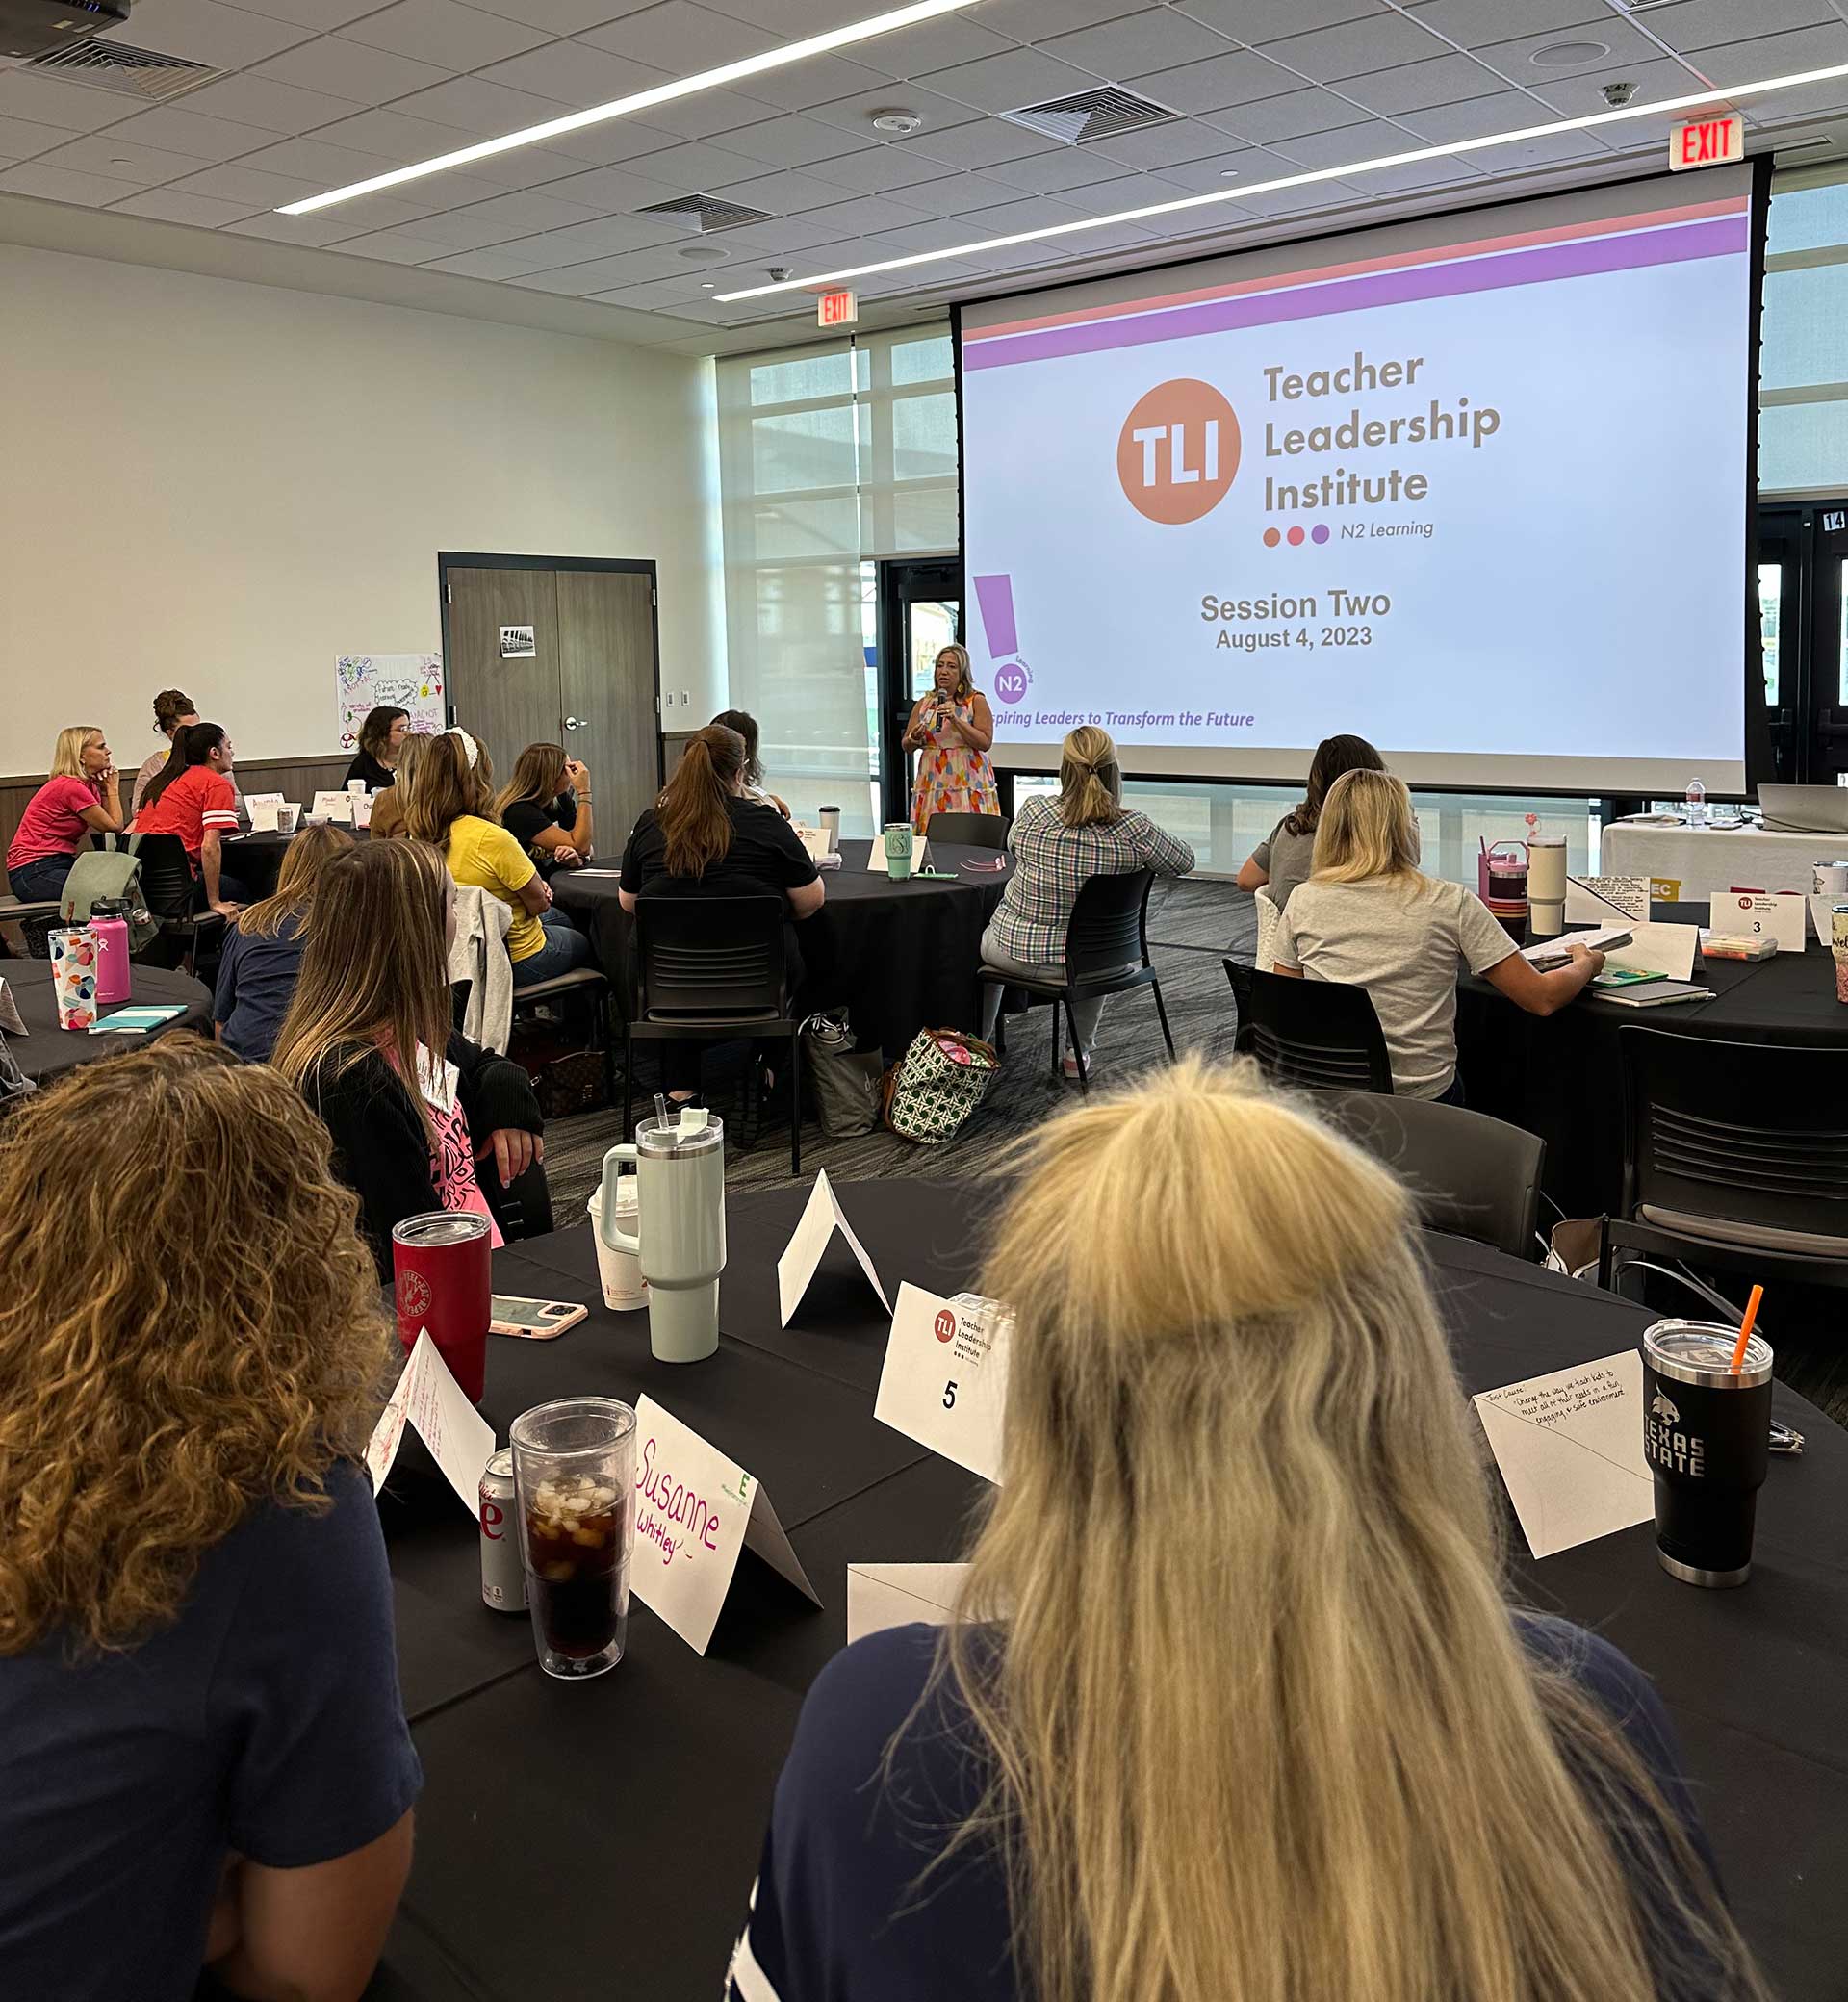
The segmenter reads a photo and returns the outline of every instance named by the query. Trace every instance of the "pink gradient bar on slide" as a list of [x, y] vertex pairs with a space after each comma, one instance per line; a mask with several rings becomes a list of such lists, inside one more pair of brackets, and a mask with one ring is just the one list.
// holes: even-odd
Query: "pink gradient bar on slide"
[[997, 660], [1013, 657], [1018, 654], [1017, 628], [1010, 574], [976, 576], [973, 585], [991, 657]]

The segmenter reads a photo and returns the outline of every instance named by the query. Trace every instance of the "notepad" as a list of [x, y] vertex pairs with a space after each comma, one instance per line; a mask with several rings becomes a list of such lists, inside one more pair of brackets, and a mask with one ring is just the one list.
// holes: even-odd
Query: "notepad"
[[108, 1033], [144, 1033], [185, 1014], [185, 1004], [172, 1005], [133, 1007], [119, 1009], [90, 1025], [88, 1033], [92, 1035]]

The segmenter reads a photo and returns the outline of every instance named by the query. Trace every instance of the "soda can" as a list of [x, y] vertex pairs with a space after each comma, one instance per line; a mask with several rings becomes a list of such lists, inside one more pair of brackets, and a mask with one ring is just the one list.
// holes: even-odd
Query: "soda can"
[[496, 1452], [487, 1463], [478, 1485], [482, 1597], [485, 1604], [498, 1611], [523, 1614], [526, 1608], [526, 1576], [515, 1520], [515, 1487], [511, 1448]]

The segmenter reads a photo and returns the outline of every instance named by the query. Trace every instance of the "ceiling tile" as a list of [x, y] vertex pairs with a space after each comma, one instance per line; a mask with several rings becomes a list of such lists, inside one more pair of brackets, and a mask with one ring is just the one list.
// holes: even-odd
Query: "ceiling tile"
[[768, 165], [802, 167], [877, 143], [870, 135], [829, 122], [825, 111], [813, 116], [791, 115], [753, 125], [728, 139], [728, 148]]
[[1330, 90], [1317, 89], [1291, 92], [1231, 109], [1213, 121], [1247, 141], [1259, 144], [1283, 143], [1299, 133], [1330, 129], [1367, 119], [1369, 112]]
[[258, 66], [251, 74], [348, 99], [354, 103], [376, 105], [444, 82], [451, 71], [334, 36], [315, 38]]
[[996, 118], [976, 119], [959, 107], [955, 115], [969, 121], [952, 126], [928, 120], [924, 130], [898, 143], [908, 151], [953, 167], [980, 168], [1046, 149], [1052, 143], [1037, 133]]
[[535, 268], [527, 259], [504, 248], [481, 248], [431, 261], [429, 268], [456, 274], [490, 280], [500, 280], [527, 272]]
[[868, 257], [905, 255], [955, 248], [970, 241], [977, 234], [966, 220], [945, 218], [911, 223], [881, 233], [864, 244]]
[[[1381, 0], [1177, 0], [1180, 10], [1231, 37], [1253, 44], [1364, 18], [1379, 18], [1386, 12]], [[1525, 7], [1530, 0], [1488, 0], [1505, 13], [1511, 5]]]
[[1017, 197], [1021, 189], [990, 172], [951, 174], [944, 178], [914, 184], [889, 191], [905, 205], [932, 216], [960, 214], [978, 207], [992, 206]]
[[1752, 37], [1777, 34], [1789, 29], [1837, 24], [1840, 18], [1824, 0], [1681, 0], [1681, 4], [1651, 10], [1646, 21], [1649, 32], [1679, 51], [1696, 51], [1742, 41]]
[[913, 151], [907, 145], [879, 145], [816, 164], [812, 171], [821, 178], [856, 192], [874, 193], [938, 182], [954, 174], [955, 169], [941, 162]]
[[[1595, 23], [1610, 25], [1614, 17], [1604, 0], [1522, 0], [1518, 14], [1512, 13], [1505, 0], [1415, 0], [1409, 11], [1419, 23], [1467, 48], [1505, 38], [1511, 24], [1530, 34], [1552, 35], [1559, 29]], [[1756, 6], [1758, 0], [1746, 0], [1746, 4]]]
[[1473, 57], [1454, 55], [1390, 68], [1374, 76], [1347, 78], [1341, 85], [1342, 92], [1371, 110], [1383, 115], [1397, 115], [1476, 96], [1499, 87], [1501, 78]]
[[326, 218], [339, 237], [362, 235], [422, 219], [427, 212], [426, 206], [414, 199], [401, 199], [395, 193], [379, 192], [344, 201], [331, 209], [301, 219], [312, 220]]
[[404, 115], [449, 124], [482, 138], [500, 136], [562, 116], [578, 107], [468, 75], [404, 98], [392, 108]]
[[0, 158], [26, 159], [70, 141], [74, 136], [70, 130], [17, 118], [0, 116]]
[[[665, 176], [645, 174], [624, 167], [598, 167], [549, 183], [546, 192], [560, 200], [576, 203], [597, 214], [628, 214], [681, 192], [692, 192]], [[746, 163], [751, 172], [761, 171], [755, 163]]]
[[[1753, 78], [1791, 74], [1848, 62], [1848, 25], [1836, 18], [1831, 25], [1799, 29], [1733, 43], [1710, 45], [1701, 52], [1699, 66], [1706, 76], [1722, 83], [1734, 83]], [[1776, 98], [1758, 101], [1766, 108], [1775, 108]]]
[[546, 192], [526, 191], [503, 194], [471, 206], [467, 213], [481, 221], [500, 224], [503, 241], [598, 219], [596, 210], [585, 205], [560, 200]]
[[144, 192], [134, 182], [97, 174], [52, 167], [31, 161], [12, 166], [0, 174], [0, 192], [27, 194], [68, 203], [99, 208], [114, 201]]
[[372, 177], [392, 169], [398, 163], [386, 156], [330, 142], [321, 137], [298, 137], [253, 150], [243, 156], [240, 163], [262, 170], [305, 178], [329, 189]]
[[638, 10], [650, 0], [494, 0], [482, 10], [559, 36], [572, 35]]
[[167, 188], [150, 189], [113, 205], [114, 211], [199, 227], [216, 228], [241, 220], [252, 212], [248, 205], [180, 192]]
[[1160, 170], [1194, 160], [1208, 159], [1240, 143], [1216, 124], [1189, 118], [1096, 141], [1083, 149], [1133, 167]]
[[473, 71], [533, 48], [546, 38], [543, 31], [449, 0], [399, 0], [398, 4], [352, 23], [346, 33], [347, 38], [434, 64], [451, 72]]
[[1119, 178], [1126, 170], [1123, 165], [1091, 147], [1067, 146], [1052, 152], [1030, 155], [1014, 162], [1001, 163], [989, 171], [991, 178], [1031, 192], [1056, 193], [1091, 183]]
[[836, 240], [834, 229], [828, 224], [829, 210], [818, 210], [797, 217], [777, 218], [763, 223], [736, 226], [705, 240], [709, 244], [726, 249], [729, 255], [747, 264], [761, 259], [786, 261], [789, 256]]
[[578, 263], [626, 251], [653, 248], [688, 237], [691, 232], [662, 218], [607, 217], [595, 218], [545, 231], [545, 248], [554, 265]]
[[857, 59], [888, 77], [906, 79], [922, 77], [946, 68], [1016, 52], [1018, 44], [1004, 35], [995, 33], [972, 13], [943, 16], [885, 35], [856, 46]]
[[1629, 74], [1635, 64], [1659, 60], [1660, 50], [1630, 25], [1613, 16], [1568, 35], [1553, 33], [1532, 34], [1477, 46], [1472, 51], [1476, 60], [1494, 68], [1510, 82], [1531, 88], [1542, 86], [1562, 74], [1561, 70], [1533, 64], [1533, 54], [1564, 40], [1602, 44], [1608, 52], [1592, 65], [1599, 83]]
[[481, 70], [480, 77], [577, 108], [609, 103], [671, 79], [668, 71], [646, 67], [577, 40], [554, 40]]
[[1163, 9], [1057, 37], [1042, 45], [1043, 53], [1113, 81], [1227, 55], [1226, 37], [1186, 15]]
[[981, 16], [984, 25], [1022, 42], [1037, 42], [1099, 22], [1119, 18], [1135, 13], [1151, 13], [1156, 11], [1145, 5], [1139, 10], [1136, 0], [985, 0]]
[[[714, 184], [727, 199], [782, 217], [831, 206], [854, 198], [852, 191], [793, 169], [764, 175], [754, 168], [753, 177], [732, 183]], [[697, 192], [714, 192], [712, 186]]]
[[130, 29], [101, 39], [118, 38], [130, 44], [232, 70], [259, 62], [301, 41], [311, 29], [234, 6], [218, 5], [216, 0], [158, 0], [158, 4], [139, 11]]
[[1403, 129], [1436, 144], [1545, 123], [1551, 116], [1547, 107], [1522, 92], [1504, 89], [1456, 103], [1435, 106], [1405, 114], [1396, 122]]
[[883, 142], [869, 123], [876, 113], [888, 109], [905, 110], [924, 119], [921, 130], [901, 142], [925, 151], [933, 135], [976, 122], [980, 116], [974, 109], [910, 82], [904, 85], [886, 84], [813, 107], [808, 116], [814, 121], [830, 124], [867, 142]]
[[1304, 167], [1315, 168], [1342, 166], [1415, 149], [1420, 141], [1400, 127], [1380, 119], [1373, 120], [1278, 141], [1275, 149], [1283, 158]]
[[[1604, 71], [1575, 78], [1555, 78], [1531, 86], [1537, 99], [1567, 116], [1596, 114], [1609, 109], [1602, 94]], [[1685, 66], [1671, 59], [1623, 65], [1622, 75], [1637, 85], [1636, 101], [1639, 105], [1681, 94], [1699, 87]], [[1607, 131], [1614, 144], [1629, 146], [1638, 136], [1629, 120]], [[1544, 122], [1544, 110], [1539, 116], [1526, 122]]]
[[[373, 10], [373, 0], [240, 0], [250, 12], [317, 32], [330, 32]], [[139, 38], [139, 23], [133, 33]]]
[[406, 231], [387, 231], [346, 240], [340, 246], [342, 254], [352, 254], [402, 265], [419, 265], [448, 255], [447, 247], [439, 243], [418, 237]]
[[284, 135], [306, 131], [346, 116], [362, 107], [358, 102], [245, 74], [238, 74], [190, 92], [186, 108], [202, 116], [217, 116]]
[[928, 219], [922, 212], [891, 197], [882, 196], [853, 197], [807, 215], [804, 219], [817, 229], [828, 231], [834, 241], [865, 235]]
[[[626, 116], [598, 123], [534, 149], [537, 153], [553, 155], [575, 165], [567, 170], [580, 170], [582, 167], [618, 165], [680, 143], [678, 136], [634, 116]], [[515, 161], [521, 156], [517, 152], [504, 157]]]
[[1144, 173], [1131, 172], [1115, 179], [1061, 192], [1057, 198], [1064, 204], [1086, 214], [1104, 215], [1184, 197], [1190, 191]]
[[783, 38], [743, 20], [711, 11], [689, 0], [667, 0], [582, 33], [578, 38], [602, 49], [678, 76], [685, 76], [732, 63], [777, 46]]
[[17, 69], [0, 69], [0, 115], [66, 129], [74, 133], [93, 131], [124, 120], [131, 108], [127, 100], [114, 93], [91, 88], [65, 84], [45, 75]]
[[1578, 132], [1550, 135], [1476, 153], [1471, 152], [1455, 156], [1488, 172], [1503, 175], [1607, 154], [1608, 148], [1590, 133]]
[[1131, 89], [1178, 112], [1207, 115], [1298, 89], [1301, 80], [1252, 51], [1238, 51], [1205, 61], [1149, 73], [1139, 73], [1129, 81]]
[[798, 112], [849, 94], [881, 90], [892, 92], [892, 81], [868, 64], [832, 55], [825, 55], [747, 78], [740, 84], [740, 93], [776, 109]]
[[700, 143], [677, 144], [639, 159], [629, 170], [666, 183], [679, 192], [704, 192], [708, 188], [760, 176], [764, 171], [763, 164], [732, 150]]
[[680, 138], [694, 140], [709, 138], [771, 118], [776, 115], [772, 106], [732, 91], [712, 90], [648, 108], [649, 121]]
[[311, 247], [329, 246], [351, 232], [346, 222], [321, 214], [291, 218], [265, 210], [249, 216], [245, 220], [225, 225], [225, 233]]
[[172, 183], [176, 190], [245, 204], [251, 210], [260, 205], [273, 209], [322, 192], [319, 183], [311, 179], [270, 173], [236, 163], [217, 166]]
[[477, 250], [499, 244], [526, 233], [522, 227], [481, 213], [475, 206], [469, 206], [406, 219], [417, 234], [447, 245], [454, 253]]
[[111, 176], [150, 188], [199, 170], [207, 162], [168, 150], [142, 145], [120, 136], [120, 127], [113, 131], [74, 140], [39, 156], [46, 165]]
[[110, 128], [113, 137], [174, 151], [197, 160], [210, 162], [239, 157], [274, 142], [275, 134], [249, 126], [199, 116], [177, 106], [161, 106], [138, 114]]
[[826, 32], [852, 20], [886, 10], [879, 5], [856, 4], [856, 0], [707, 0], [711, 10], [750, 22], [784, 39], [799, 39]]
[[1151, 170], [1149, 178], [1181, 192], [1217, 192], [1234, 181], [1259, 180], [1271, 171], [1270, 154], [1255, 148], [1239, 148], [1202, 161], [1173, 165]]
[[1009, 110], [1095, 88], [1098, 79], [1089, 73], [1036, 51], [1024, 49], [933, 73], [924, 80], [932, 90], [950, 99], [989, 113]]
[[1441, 47], [1416, 21], [1395, 13], [1374, 13], [1356, 20], [1306, 33], [1288, 34], [1263, 43], [1266, 54], [1318, 82], [1330, 83], [1417, 62], [1436, 54]]

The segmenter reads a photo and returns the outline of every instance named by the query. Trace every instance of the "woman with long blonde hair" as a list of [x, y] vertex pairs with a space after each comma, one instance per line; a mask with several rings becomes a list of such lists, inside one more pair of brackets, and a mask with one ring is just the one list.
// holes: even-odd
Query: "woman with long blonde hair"
[[406, 834], [405, 814], [424, 748], [435, 739], [429, 735], [415, 733], [406, 736], [398, 751], [393, 785], [373, 793], [370, 823], [371, 838], [377, 839], [400, 838]]
[[103, 732], [97, 726], [83, 725], [64, 728], [57, 738], [45, 783], [31, 796], [6, 852], [6, 871], [12, 895], [22, 901], [47, 901], [60, 897], [78, 854], [90, 844], [92, 833], [118, 833], [123, 825], [118, 776]]
[[541, 874], [549, 879], [557, 869], [579, 866], [592, 858], [595, 827], [591, 778], [586, 765], [553, 742], [528, 744], [516, 761], [511, 779], [495, 800], [498, 818], [539, 866]]
[[[1007, 844], [1015, 865], [981, 941], [981, 956], [988, 965], [1038, 981], [1064, 971], [1066, 929], [1079, 892], [1094, 876], [1124, 874], [1146, 868], [1160, 878], [1187, 874], [1194, 865], [1194, 852], [1142, 812], [1123, 807], [1116, 743], [1102, 728], [1082, 725], [1064, 738], [1057, 795], [1035, 794], [1026, 801], [1010, 828]], [[1063, 1059], [1066, 1076], [1079, 1076], [1081, 1056], [1091, 1049], [1105, 1002], [1099, 998], [1074, 1003], [1071, 1012], [1078, 1049]], [[1003, 997], [1001, 986], [985, 984], [983, 1036], [992, 1040]]]
[[1457, 962], [1462, 961], [1526, 1012], [1545, 1016], [1569, 1004], [1603, 967], [1604, 955], [1570, 944], [1568, 963], [1546, 973], [1537, 972], [1476, 895], [1460, 885], [1421, 873], [1419, 830], [1409, 792], [1401, 781], [1381, 770], [1355, 767], [1334, 782], [1322, 802], [1316, 832], [1313, 875], [1293, 891], [1272, 941], [1275, 973], [1353, 985], [1369, 992], [1381, 1024], [1397, 1093], [1461, 1105], [1464, 1099], [1454, 1039]]
[[779, 1788], [750, 1923], [733, 1960], [733, 2002], [1758, 2002], [1764, 1992], [1720, 1899], [1657, 1697], [1618, 1651], [1571, 1625], [1512, 1608], [1501, 1575], [1495, 1499], [1419, 1252], [1409, 1198], [1388, 1172], [1242, 1071], [1212, 1073], [1190, 1061], [1116, 1103], [1093, 1099], [1022, 1142], [979, 1291], [1013, 1305], [1004, 1455], [949, 1627], [892, 1629], [851, 1647], [812, 1685]]
[[216, 986], [213, 1013], [216, 1038], [247, 1062], [268, 1060], [297, 979], [317, 887], [328, 863], [354, 846], [352, 834], [333, 823], [320, 823], [297, 834], [287, 845], [274, 894], [247, 908], [226, 931]]
[[544, 1152], [540, 1111], [525, 1069], [452, 1031], [447, 958], [453, 932], [453, 886], [440, 854], [423, 842], [407, 840], [362, 843], [334, 860], [323, 873], [294, 994], [270, 1060], [322, 1119], [333, 1139], [335, 1171], [360, 1194], [362, 1225], [382, 1279], [391, 1277], [391, 1230], [406, 1218], [442, 1208], [489, 1216], [499, 1244], [499, 1209], [511, 1186]]
[[186, 1035], [71, 1072], [0, 1125], [0, 1984], [8, 1995], [77, 2002], [189, 2002], [208, 1964], [234, 1995], [356, 1996], [369, 1979], [410, 1865], [412, 1805], [422, 1780], [398, 1696], [390, 1584], [374, 1499], [362, 1462], [398, 1347], [355, 1227], [354, 1197], [330, 1175], [327, 1135], [278, 1076]]

